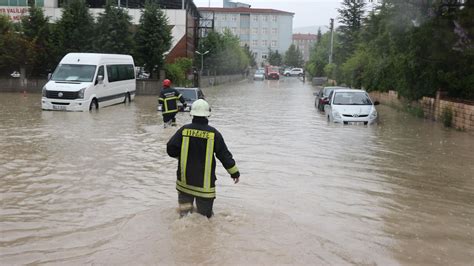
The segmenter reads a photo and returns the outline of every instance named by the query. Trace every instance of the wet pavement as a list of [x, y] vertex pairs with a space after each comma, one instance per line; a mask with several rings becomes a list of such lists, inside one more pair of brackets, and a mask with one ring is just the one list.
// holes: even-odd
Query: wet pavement
[[[378, 106], [380, 123], [370, 126], [347, 126], [328, 124], [324, 116], [314, 108], [314, 88], [293, 77], [278, 81], [248, 82], [202, 89], [212, 107], [211, 124], [220, 130], [241, 171], [241, 182], [235, 185], [219, 163], [215, 217], [209, 220], [196, 214], [180, 219], [176, 211], [177, 195], [174, 187], [177, 161], [166, 156], [166, 143], [176, 128], [164, 129], [160, 115], [156, 111], [157, 97], [139, 96], [130, 106], [118, 105], [105, 108], [95, 113], [42, 112], [39, 94], [0, 94], [0, 264], [61, 264], [178, 265], [199, 263], [205, 265], [342, 264], [397, 265], [401, 264], [472, 265], [474, 256], [474, 134], [444, 128], [439, 124], [422, 120], [384, 106]], [[180, 113], [177, 118], [180, 126], [191, 120], [188, 113]]]

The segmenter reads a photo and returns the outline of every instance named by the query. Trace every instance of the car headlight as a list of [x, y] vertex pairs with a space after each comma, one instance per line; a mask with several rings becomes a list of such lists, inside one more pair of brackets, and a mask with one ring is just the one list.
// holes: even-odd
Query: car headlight
[[372, 118], [376, 118], [378, 114], [377, 115], [377, 111], [374, 110], [371, 114], [370, 117]]
[[83, 89], [79, 90], [78, 94], [78, 98], [79, 98], [83, 99], [84, 97], [84, 95], [86, 88], [81, 88]]
[[333, 111], [332, 113], [333, 117], [339, 118], [340, 117], [341, 117], [340, 113], [337, 111]]
[[45, 85], [42, 89], [42, 97], [46, 97], [47, 95], [47, 91]]

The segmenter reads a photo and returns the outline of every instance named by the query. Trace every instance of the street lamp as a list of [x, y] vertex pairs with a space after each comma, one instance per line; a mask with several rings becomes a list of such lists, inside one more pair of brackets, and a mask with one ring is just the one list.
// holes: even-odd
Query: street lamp
[[209, 53], [209, 49], [208, 51], [206, 51], [202, 53], [198, 51], [195, 51], [195, 53], [199, 54], [201, 57], [201, 66], [200, 75], [202, 75], [203, 67], [203, 59], [204, 55], [208, 54]]

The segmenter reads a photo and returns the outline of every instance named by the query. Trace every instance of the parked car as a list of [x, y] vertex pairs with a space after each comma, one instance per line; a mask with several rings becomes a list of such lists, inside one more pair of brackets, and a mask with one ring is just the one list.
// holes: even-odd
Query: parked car
[[[191, 105], [198, 99], [205, 99], [205, 97], [201, 89], [196, 87], [192, 88], [176, 87], [175, 89], [183, 96], [187, 106], [185, 109], [182, 104], [182, 103], [178, 101], [178, 110], [180, 111], [189, 112], [191, 109]], [[162, 111], [162, 106], [159, 104], [157, 109], [158, 111]]]
[[316, 96], [315, 101], [315, 107], [319, 110], [323, 112], [324, 110], [324, 105], [327, 104], [328, 104], [328, 97], [331, 92], [336, 89], [351, 89], [346, 87], [329, 86], [327, 87], [322, 88]]
[[19, 78], [20, 77], [20, 73], [17, 71], [15, 71], [11, 73], [10, 76], [14, 78]]
[[279, 80], [280, 76], [279, 71], [279, 67], [275, 66], [267, 65], [265, 68], [265, 75], [266, 79], [271, 80]]
[[284, 75], [287, 76], [303, 76], [304, 74], [304, 70], [301, 68], [293, 68], [290, 70], [285, 70]]
[[114, 54], [82, 53], [68, 53], [63, 58], [42, 90], [41, 106], [43, 110], [82, 111], [90, 111], [116, 104], [123, 103], [128, 104], [134, 99], [136, 91], [136, 81], [134, 61], [132, 55]]
[[265, 73], [264, 69], [257, 69], [254, 75], [253, 80], [264, 80], [265, 78]]
[[144, 72], [139, 72], [137, 76], [137, 79], [148, 79], [150, 77], [150, 73], [143, 71]]
[[366, 91], [361, 90], [347, 89], [338, 89], [331, 92], [329, 96], [329, 102], [324, 109], [328, 122], [331, 122], [347, 124], [355, 124], [362, 123], [365, 125], [374, 123], [377, 120], [378, 116], [375, 106], [380, 103], [376, 101], [373, 103]]

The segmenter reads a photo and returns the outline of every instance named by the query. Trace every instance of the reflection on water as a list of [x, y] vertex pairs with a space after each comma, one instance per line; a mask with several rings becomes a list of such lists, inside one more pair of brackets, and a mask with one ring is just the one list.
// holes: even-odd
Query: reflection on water
[[[175, 129], [163, 129], [161, 117], [156, 112], [157, 97], [139, 97], [129, 106], [119, 105], [102, 109], [96, 113], [41, 112], [40, 95], [2, 94], [0, 101], [0, 264], [189, 264], [374, 264], [470, 264], [474, 259], [474, 163], [474, 136], [470, 133], [443, 129], [440, 125], [417, 119], [383, 106], [379, 107], [380, 123], [373, 126], [344, 126], [328, 124], [324, 116], [314, 108], [314, 89], [291, 77], [280, 81], [248, 82], [203, 90], [213, 109], [210, 123], [221, 131], [242, 172], [241, 182], [235, 186], [222, 167], [218, 167], [218, 197], [215, 204], [216, 217], [209, 220], [197, 214], [178, 220], [174, 183], [177, 161], [166, 155], [165, 144]], [[189, 114], [179, 113], [178, 124], [190, 122]]]

